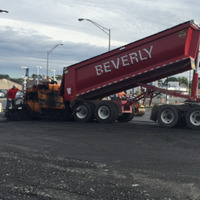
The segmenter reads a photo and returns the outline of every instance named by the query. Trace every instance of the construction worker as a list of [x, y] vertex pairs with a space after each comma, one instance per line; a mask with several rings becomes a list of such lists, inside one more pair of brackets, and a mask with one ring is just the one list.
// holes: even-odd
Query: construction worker
[[121, 100], [124, 96], [124, 92], [123, 91], [118, 93], [118, 96]]
[[12, 107], [12, 109], [15, 105], [15, 100], [16, 94], [19, 90], [20, 91], [14, 84], [13, 87], [8, 90], [7, 93], [7, 99], [6, 112], [7, 112], [10, 106], [11, 103]]

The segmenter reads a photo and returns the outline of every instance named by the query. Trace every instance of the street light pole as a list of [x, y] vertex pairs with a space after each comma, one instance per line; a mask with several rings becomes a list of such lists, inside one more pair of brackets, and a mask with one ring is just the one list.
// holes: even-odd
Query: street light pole
[[47, 52], [47, 79], [49, 79], [48, 73], [49, 69], [48, 70], [49, 66], [49, 56], [55, 48], [59, 46], [60, 45], [64, 45], [62, 44], [58, 44], [56, 45], [51, 49], [48, 51]]
[[108, 51], [110, 51], [111, 45], [111, 29], [106, 28], [103, 26], [89, 19], [79, 18], [78, 21], [80, 21], [80, 22], [84, 20], [88, 21], [95, 25], [96, 26], [105, 33], [109, 36]]
[[37, 84], [39, 84], [39, 69], [43, 68], [40, 66], [36, 66], [37, 70]]
[[26, 70], [29, 68], [25, 66], [21, 66], [21, 69], [24, 69], [24, 83], [23, 81], [24, 85], [23, 92], [27, 91], [26, 90], [26, 82], [27, 84], [26, 79], [27, 81]]
[[0, 10], [0, 13], [5, 12], [6, 13], [10, 13], [8, 11], [4, 10]]
[[56, 70], [54, 69], [50, 71], [54, 72], [53, 73], [53, 79], [55, 82], [55, 74]]

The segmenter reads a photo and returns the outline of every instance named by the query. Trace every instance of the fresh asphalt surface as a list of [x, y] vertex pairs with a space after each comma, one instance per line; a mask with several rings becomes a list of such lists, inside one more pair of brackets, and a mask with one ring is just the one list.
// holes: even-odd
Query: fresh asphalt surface
[[0, 200], [24, 200], [28, 199], [35, 200], [66, 200], [146, 200], [200, 200], [200, 132], [183, 127], [174, 129], [166, 129], [149, 120], [149, 109], [144, 117], [137, 117], [129, 123], [124, 123], [100, 124], [95, 122], [89, 123], [84, 123], [57, 121], [30, 121], [18, 122], [6, 121], [0, 115]]

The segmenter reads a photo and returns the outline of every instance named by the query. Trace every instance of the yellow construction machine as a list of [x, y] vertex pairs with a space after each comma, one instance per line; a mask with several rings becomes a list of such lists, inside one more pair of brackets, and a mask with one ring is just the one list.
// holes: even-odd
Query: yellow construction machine
[[[9, 110], [6, 114], [8, 120], [15, 120], [20, 121], [20, 120], [41, 119], [39, 118], [48, 119], [53, 119], [55, 120], [66, 119], [70, 118], [69, 113], [70, 108], [64, 103], [63, 98], [64, 97], [59, 96], [59, 94], [60, 84], [54, 83], [56, 82], [51, 83], [47, 82], [43, 82], [42, 84], [36, 85], [31, 88], [26, 90], [24, 98], [22, 103]], [[68, 109], [68, 112], [66, 112], [66, 109]]]

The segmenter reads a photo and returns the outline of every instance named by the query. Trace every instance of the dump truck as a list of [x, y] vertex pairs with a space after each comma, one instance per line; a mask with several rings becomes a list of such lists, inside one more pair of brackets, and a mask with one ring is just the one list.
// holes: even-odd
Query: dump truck
[[150, 119], [157, 120], [163, 127], [174, 127], [181, 121], [185, 119], [190, 128], [200, 128], [200, 100], [197, 96], [198, 73], [197, 72], [199, 65], [198, 57], [200, 33], [200, 27], [192, 20], [191, 20], [150, 36], [95, 57], [65, 68], [64, 67], [61, 85], [60, 94], [72, 110], [75, 120], [80, 121], [89, 121], [94, 118], [99, 122], [107, 123], [115, 121], [117, 119], [121, 121], [128, 121], [132, 119], [134, 110], [131, 105], [137, 98], [130, 101], [119, 101], [121, 100], [104, 101], [100, 100], [104, 97], [132, 88], [140, 86], [146, 89], [142, 97], [143, 99], [147, 94], [153, 96], [157, 92], [168, 93], [169, 91], [157, 88], [148, 84], [154, 81], [184, 72], [189, 70], [194, 69], [193, 86], [191, 97], [174, 92], [172, 95], [186, 98], [188, 101], [182, 105], [167, 105], [157, 106], [153, 109], [153, 113]]
[[[192, 94], [189, 96], [173, 92], [173, 96], [184, 97], [187, 101], [181, 105], [157, 105], [152, 110], [151, 119], [157, 121], [164, 127], [173, 127], [185, 120], [185, 121], [190, 128], [200, 129], [200, 100], [197, 96], [199, 58], [200, 27], [192, 20], [190, 20], [150, 36], [94, 57], [64, 68], [61, 84], [59, 90], [59, 95], [63, 98], [64, 110], [77, 121], [82, 122], [88, 122], [94, 120], [101, 123], [110, 123], [116, 120], [120, 122], [127, 122], [133, 119], [135, 111], [134, 103], [142, 99], [145, 100], [147, 96], [151, 96], [151, 100], [159, 93], [171, 94], [166, 90], [150, 85], [149, 83], [174, 75], [193, 69], [194, 71], [192, 90]], [[102, 100], [106, 97], [138, 86], [144, 88], [142, 93], [131, 100], [123, 100], [119, 99], [107, 100]]]

